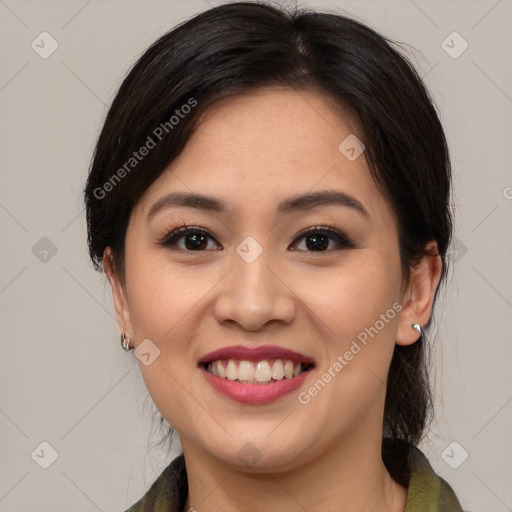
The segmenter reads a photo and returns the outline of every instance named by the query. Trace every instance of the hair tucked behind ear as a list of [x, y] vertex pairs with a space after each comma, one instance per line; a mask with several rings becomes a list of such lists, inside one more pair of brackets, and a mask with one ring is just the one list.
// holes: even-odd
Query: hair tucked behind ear
[[[153, 43], [139, 59], [122, 84], [109, 111], [97, 143], [85, 191], [89, 250], [96, 268], [100, 270], [103, 253], [107, 246], [112, 247], [116, 271], [124, 277], [124, 241], [130, 214], [144, 192], [182, 151], [202, 114], [219, 99], [247, 93], [264, 86], [288, 86], [298, 90], [313, 90], [336, 102], [351, 114], [366, 148], [364, 155], [373, 178], [384, 194], [397, 220], [400, 252], [404, 281], [408, 281], [410, 268], [424, 256], [427, 242], [436, 239], [443, 266], [441, 282], [445, 280], [447, 269], [446, 255], [452, 232], [452, 219], [449, 204], [451, 177], [449, 154], [442, 126], [429, 94], [413, 66], [395, 45], [367, 26], [346, 16], [307, 9], [286, 10], [265, 4], [239, 2], [226, 4], [205, 11], [178, 26]], [[431, 410], [431, 398], [425, 352], [424, 338], [408, 347], [396, 347], [389, 371], [383, 423], [383, 436], [417, 444], [421, 438]], [[108, 190], [105, 185], [157, 128], [193, 98], [195, 105], [160, 141], [136, 168]], [[407, 462], [396, 460], [384, 447], [383, 456], [390, 472], [398, 481], [408, 477]]]

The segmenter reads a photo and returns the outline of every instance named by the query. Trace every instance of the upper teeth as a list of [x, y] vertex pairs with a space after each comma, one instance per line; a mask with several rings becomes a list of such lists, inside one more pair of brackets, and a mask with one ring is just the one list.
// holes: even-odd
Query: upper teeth
[[207, 371], [222, 378], [226, 378], [233, 381], [236, 380], [247, 383], [269, 383], [271, 379], [278, 380], [285, 378], [290, 379], [299, 375], [303, 370], [302, 363], [298, 362], [294, 363], [290, 360], [276, 359], [272, 361], [268, 360], [264, 360], [254, 363], [250, 361], [229, 359], [230, 360], [217, 360], [212, 362], [207, 365]]

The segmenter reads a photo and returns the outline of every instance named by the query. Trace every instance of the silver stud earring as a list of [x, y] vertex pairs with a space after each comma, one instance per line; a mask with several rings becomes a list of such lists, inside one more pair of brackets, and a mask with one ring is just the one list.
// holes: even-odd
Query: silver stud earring
[[415, 323], [413, 325], [412, 323], [412, 328], [416, 330], [420, 335], [423, 335], [423, 331], [421, 326], [419, 324]]
[[130, 338], [129, 338], [124, 334], [126, 333], [122, 333], [121, 336], [121, 343], [122, 347], [125, 351], [129, 351], [133, 348], [130, 347]]

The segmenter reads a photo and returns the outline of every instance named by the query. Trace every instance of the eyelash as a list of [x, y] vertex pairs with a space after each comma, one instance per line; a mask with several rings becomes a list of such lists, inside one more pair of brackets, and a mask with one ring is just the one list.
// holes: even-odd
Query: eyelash
[[[292, 243], [295, 244], [303, 238], [310, 234], [323, 234], [328, 236], [338, 244], [342, 248], [334, 250], [348, 249], [356, 247], [348, 237], [333, 226], [325, 223], [324, 225], [311, 227], [304, 230], [298, 234]], [[185, 249], [177, 249], [173, 248], [174, 243], [179, 239], [190, 233], [200, 233], [209, 237], [215, 240], [209, 231], [198, 226], [187, 225], [183, 221], [183, 225], [170, 231], [158, 244], [173, 250], [181, 250], [185, 252], [204, 252], [204, 250], [192, 251]], [[315, 253], [328, 253], [333, 250], [319, 251], [306, 251], [304, 252]]]

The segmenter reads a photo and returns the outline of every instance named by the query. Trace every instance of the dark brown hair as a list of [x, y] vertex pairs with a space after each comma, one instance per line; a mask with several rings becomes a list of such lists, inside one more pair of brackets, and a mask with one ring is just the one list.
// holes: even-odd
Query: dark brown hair
[[[444, 133], [433, 102], [416, 70], [397, 44], [387, 39], [366, 25], [345, 15], [302, 8], [289, 11], [263, 3], [237, 2], [209, 9], [184, 22], [155, 41], [137, 61], [121, 85], [108, 113], [96, 146], [84, 194], [85, 198], [90, 256], [97, 270], [101, 270], [101, 260], [106, 246], [112, 247], [116, 272], [124, 281], [124, 241], [130, 214], [144, 192], [182, 151], [203, 113], [220, 99], [250, 92], [265, 86], [287, 86], [299, 90], [315, 90], [351, 113], [366, 148], [364, 155], [374, 179], [388, 201], [397, 220], [401, 261], [405, 282], [409, 280], [411, 268], [426, 254], [426, 242], [436, 239], [443, 266], [441, 282], [446, 278], [448, 249], [452, 234], [452, 216], [449, 202], [451, 183], [450, 159]], [[408, 479], [408, 464], [396, 456], [404, 441], [416, 445], [421, 439], [430, 414], [432, 402], [428, 378], [425, 340], [423, 336], [411, 346], [396, 346], [389, 371], [383, 423], [383, 457], [392, 476], [402, 484]], [[134, 160], [133, 152], [150, 143], [149, 139], [157, 144], [143, 158]]]

